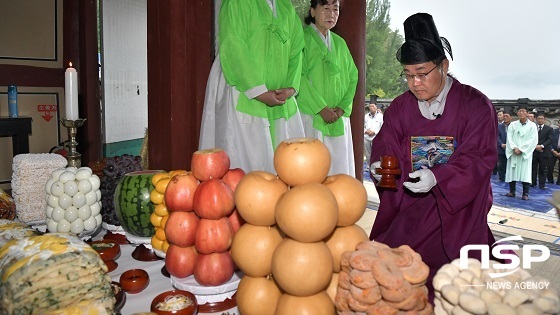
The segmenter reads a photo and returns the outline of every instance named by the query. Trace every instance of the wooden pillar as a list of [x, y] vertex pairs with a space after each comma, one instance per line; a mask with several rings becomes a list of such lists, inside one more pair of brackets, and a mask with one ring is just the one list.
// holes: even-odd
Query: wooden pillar
[[213, 1], [157, 0], [147, 0], [147, 9], [148, 93], [148, 114], [149, 162], [150, 169], [174, 170], [179, 169], [189, 170], [192, 153], [197, 150], [200, 126], [207, 79], [213, 59], [212, 29], [213, 25]]
[[366, 0], [352, 0], [342, 2], [339, 19], [336, 27], [335, 32], [345, 39], [358, 69], [359, 74], [359, 78], [353, 105], [353, 109], [351, 117], [352, 134], [354, 146], [353, 145], [355, 159], [356, 171], [356, 179], [363, 180], [363, 142], [364, 111], [365, 89], [365, 35], [366, 31], [365, 27], [366, 23]]
[[96, 1], [88, 0], [80, 0], [80, 42], [79, 47], [80, 71], [80, 95], [79, 100], [81, 104], [80, 117], [85, 117], [87, 120], [78, 132], [78, 142], [81, 149], [82, 159], [82, 165], [86, 165], [91, 161], [96, 161], [102, 158], [103, 154], [101, 132], [102, 128], [101, 115], [99, 70], [98, 57], [97, 30], [97, 12]]

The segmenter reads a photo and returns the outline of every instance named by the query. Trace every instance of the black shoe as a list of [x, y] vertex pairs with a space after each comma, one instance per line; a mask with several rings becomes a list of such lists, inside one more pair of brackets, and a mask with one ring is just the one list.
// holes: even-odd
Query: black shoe
[[555, 183], [551, 180], [549, 181], [547, 182], [551, 184]]
[[524, 200], [529, 200], [529, 199], [528, 195], [523, 195], [521, 199]]
[[545, 190], [545, 187], [543, 186], [538, 188], [541, 190]]
[[531, 184], [530, 188], [531, 187], [536, 187], [536, 184]]
[[510, 192], [506, 194], [503, 196], [510, 197], [515, 197], [515, 193], [512, 193]]
[[556, 182], [556, 185], [560, 185], [560, 182]]

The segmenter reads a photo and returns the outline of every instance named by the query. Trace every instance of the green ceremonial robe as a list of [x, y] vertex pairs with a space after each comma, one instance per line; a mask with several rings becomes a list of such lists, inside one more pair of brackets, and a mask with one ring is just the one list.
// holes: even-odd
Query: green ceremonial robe
[[302, 52], [304, 44], [301, 22], [289, 0], [275, 0], [276, 18], [266, 0], [224, 0], [221, 7], [219, 17], [219, 43], [220, 61], [227, 84], [236, 88], [240, 93], [236, 110], [254, 116], [267, 118], [271, 121], [281, 118], [291, 118], [297, 111], [297, 106], [294, 97], [289, 98], [284, 105], [271, 107], [255, 99], [248, 99], [244, 92], [257, 86], [266, 85], [268, 90], [292, 87], [299, 91], [301, 76]]
[[[510, 123], [507, 132], [506, 152], [507, 162], [505, 180], [505, 182], [520, 181], [530, 183], [532, 182], [532, 160], [533, 152], [538, 142], [538, 133], [536, 124], [528, 120], [523, 124], [518, 120]], [[512, 152], [514, 148], [518, 148], [522, 151], [522, 155], [516, 155]]]
[[340, 107], [344, 112], [344, 116], [349, 117], [352, 111], [352, 106], [358, 79], [358, 71], [346, 43], [343, 38], [330, 31], [331, 41], [331, 50], [329, 50], [315, 29], [311, 26], [304, 27], [305, 46], [303, 56], [302, 78], [300, 91], [297, 97], [299, 107], [301, 112], [313, 116], [313, 127], [323, 133], [323, 135], [332, 137], [344, 135], [344, 122], [340, 119], [330, 125], [324, 121], [319, 112], [327, 106], [331, 108]]

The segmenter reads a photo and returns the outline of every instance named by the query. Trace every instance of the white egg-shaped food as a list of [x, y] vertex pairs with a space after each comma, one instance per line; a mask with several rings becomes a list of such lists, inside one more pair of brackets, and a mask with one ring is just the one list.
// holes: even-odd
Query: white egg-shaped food
[[47, 228], [49, 232], [53, 233], [58, 232], [57, 227], [58, 229], [58, 222], [54, 220], [50, 219], [47, 219]]
[[71, 228], [71, 224], [67, 220], [63, 219], [62, 220], [58, 222], [58, 224], [57, 231], [62, 233], [66, 233], [70, 232]]
[[63, 183], [65, 183], [68, 181], [74, 181], [75, 179], [75, 173], [72, 172], [67, 170], [60, 175], [59, 180], [60, 181]]
[[65, 215], [65, 211], [60, 206], [56, 206], [53, 210], [51, 216], [54, 221], [59, 222], [64, 219]]
[[83, 179], [78, 182], [78, 189], [81, 193], [86, 194], [92, 191], [92, 182], [87, 179]]
[[46, 212], [46, 216], [48, 219], [52, 219], [52, 213], [54, 209], [54, 207], [48, 206], [47, 205]]
[[58, 197], [58, 202], [59, 206], [63, 209], [67, 209], [68, 207], [72, 206], [72, 197], [68, 196], [68, 195], [64, 193]]
[[79, 208], [78, 209], [79, 214], [79, 218], [85, 221], [91, 217], [92, 217], [91, 207], [90, 206], [86, 204]]
[[97, 214], [95, 217], [96, 223], [97, 221], [97, 226], [101, 225], [102, 221], [102, 216], [101, 214]]
[[78, 170], [76, 173], [76, 180], [80, 181], [85, 179], [89, 179], [90, 178], [92, 174], [92, 170], [89, 168], [87, 167], [83, 167], [79, 169]]
[[61, 181], [57, 180], [51, 186], [51, 188], [50, 193], [55, 196], [59, 197], [60, 195], [64, 194], [64, 185]]
[[73, 222], [71, 224], [71, 232], [77, 234], [78, 234], [84, 231], [85, 227], [84, 226], [84, 221], [78, 218]]
[[96, 215], [100, 214], [101, 209], [100, 202], [93, 203], [95, 204], [90, 205], [91, 215], [94, 216], [98, 216]]
[[49, 195], [51, 192], [51, 187], [53, 183], [57, 181], [57, 179], [52, 178], [48, 180], [45, 186], [45, 190]]
[[97, 226], [97, 222], [94, 216], [91, 216], [91, 217], [85, 220], [84, 221], [84, 228], [86, 231], [90, 231], [95, 229], [98, 225]]
[[72, 197], [73, 201], [73, 205], [78, 208], [81, 207], [86, 204], [86, 197], [82, 192], [78, 192]]
[[58, 206], [58, 197], [55, 196], [51, 194], [47, 194], [47, 205], [53, 207], [53, 208], [57, 206]]
[[73, 181], [68, 181], [64, 183], [64, 190], [66, 194], [72, 197], [73, 196], [78, 192], [78, 186], [76, 182], [77, 181], [71, 180]]
[[91, 191], [85, 195], [86, 199], [86, 204], [87, 204], [91, 206], [92, 205], [98, 201], [97, 195], [95, 191]]
[[92, 184], [92, 189], [94, 190], [98, 190], [100, 186], [101, 180], [100, 182], [100, 178], [96, 175], [94, 174], [88, 179]]
[[74, 207], [76, 206], [71, 206], [66, 209], [65, 210], [65, 214], [64, 218], [69, 222], [71, 223], [78, 219], [79, 215], [78, 208]]

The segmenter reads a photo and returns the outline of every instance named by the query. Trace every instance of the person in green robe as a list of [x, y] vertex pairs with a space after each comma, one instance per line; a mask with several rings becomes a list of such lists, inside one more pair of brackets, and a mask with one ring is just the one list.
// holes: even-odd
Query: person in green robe
[[505, 154], [506, 154], [507, 162], [505, 178], [505, 182], [509, 182], [510, 192], [505, 195], [508, 197], [515, 197], [516, 193], [516, 181], [522, 181], [522, 200], [528, 200], [530, 185], [532, 178], [532, 156], [538, 141], [538, 136], [536, 124], [528, 119], [528, 113], [526, 105], [520, 105], [517, 111], [519, 120], [511, 122], [508, 127]]
[[355, 167], [350, 120], [350, 116], [358, 79], [358, 71], [346, 43], [342, 37], [330, 31], [336, 25], [340, 10], [340, 4], [338, 0], [311, 0], [309, 12], [304, 22], [308, 25], [304, 29], [305, 46], [303, 54], [303, 62], [301, 86], [297, 99], [302, 116], [303, 124], [306, 136], [320, 139], [328, 148], [331, 154], [331, 167], [328, 175], [343, 174], [355, 176]]
[[275, 173], [273, 163], [274, 150], [282, 140], [304, 136], [303, 127], [295, 96], [299, 89], [301, 78], [302, 52], [304, 45], [303, 32], [301, 22], [289, 0], [224, 0], [220, 8], [218, 28], [219, 52], [208, 78], [199, 145], [199, 149], [223, 148], [231, 159], [231, 168], [240, 168], [247, 172], [258, 170]]

